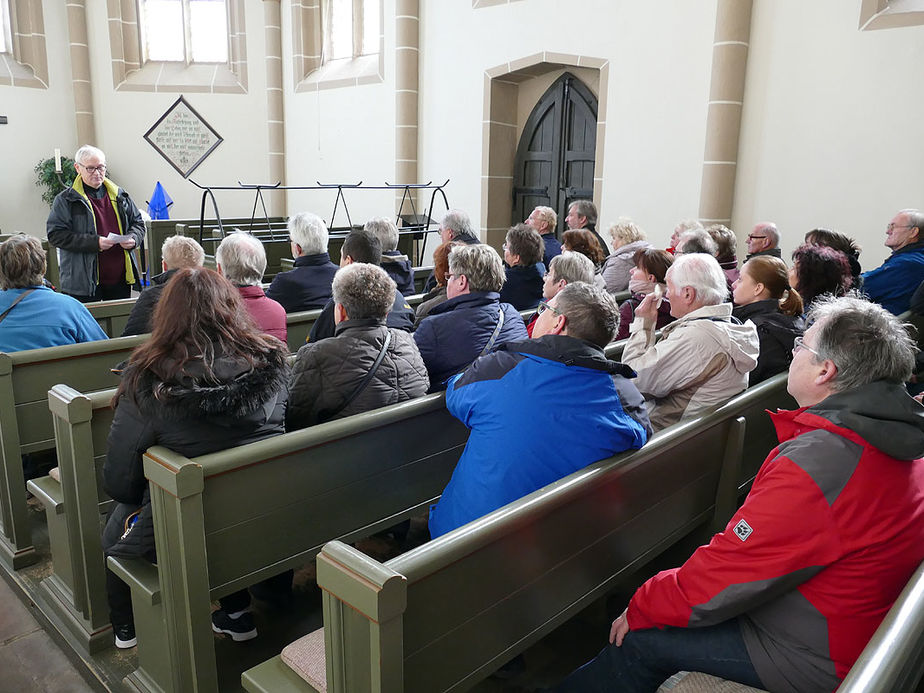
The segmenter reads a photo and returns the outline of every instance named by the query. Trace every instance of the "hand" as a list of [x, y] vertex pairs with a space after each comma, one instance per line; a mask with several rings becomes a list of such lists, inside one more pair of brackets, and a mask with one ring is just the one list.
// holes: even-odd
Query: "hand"
[[122, 248], [129, 250], [135, 247], [136, 243], [135, 238], [128, 237], [128, 238], [118, 241]]
[[659, 299], [653, 293], [649, 293], [635, 309], [635, 317], [640, 317], [644, 319], [647, 324], [653, 324], [657, 321]]
[[919, 403], [924, 404], [924, 392], [922, 392], [912, 398], [915, 400]]
[[627, 610], [624, 610], [622, 614], [613, 622], [609, 636], [609, 642], [619, 647], [621, 646], [625, 637], [629, 633], [630, 629], [627, 619]]
[[107, 237], [100, 236], [98, 237], [99, 247], [100, 251], [105, 251], [117, 244], [115, 241], [111, 240]]

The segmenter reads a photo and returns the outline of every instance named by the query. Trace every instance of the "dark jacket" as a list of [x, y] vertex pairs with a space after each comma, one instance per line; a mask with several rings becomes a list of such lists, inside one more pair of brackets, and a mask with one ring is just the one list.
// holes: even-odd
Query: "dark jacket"
[[[286, 418], [286, 430], [294, 430], [422, 396], [426, 393], [429, 384], [426, 369], [412, 337], [405, 331], [386, 328], [384, 320], [370, 318], [346, 320], [338, 325], [334, 337], [302, 346], [298, 353], [290, 383], [289, 403]], [[344, 403], [366, 376], [381, 351], [387, 333], [392, 337], [385, 356], [372, 378], [359, 394], [344, 407]]]
[[[60, 292], [82, 296], [92, 296], [97, 291], [99, 244], [94, 213], [85, 193], [81, 179], [78, 175], [71, 187], [58, 194], [52, 204], [51, 210], [46, 222], [46, 234], [50, 244], [60, 250], [59, 277], [59, 287]], [[140, 212], [128, 193], [106, 178], [103, 183], [115, 210], [121, 233], [133, 237], [138, 249], [145, 237], [145, 226]], [[126, 250], [126, 278], [131, 285], [139, 285], [141, 277], [133, 253]]]
[[419, 325], [421, 321], [429, 315], [433, 308], [448, 300], [447, 291], [446, 286], [437, 286], [424, 295], [423, 300], [417, 307], [415, 313], [415, 328]]
[[[614, 338], [616, 341], [629, 338], [629, 328], [635, 317], [635, 310], [646, 295], [639, 293], [632, 293], [630, 298], [624, 301], [620, 306], [620, 319], [619, 328]], [[670, 304], [665, 296], [659, 305], [655, 329], [659, 330], [668, 324], [676, 320], [670, 313]]]
[[406, 296], [411, 295], [415, 293], [414, 281], [414, 270], [408, 257], [396, 250], [392, 251], [383, 251], [381, 261], [381, 266], [385, 271], [395, 282], [397, 286], [397, 291]]
[[543, 263], [548, 270], [550, 266], [551, 259], [558, 255], [560, 255], [562, 251], [561, 243], [554, 232], [552, 232], [545, 234], [541, 234], [544, 245]]
[[295, 257], [293, 270], [277, 274], [266, 292], [266, 296], [282, 305], [287, 313], [323, 308], [332, 295], [330, 286], [339, 267], [330, 261], [329, 253], [324, 253]]
[[151, 278], [151, 286], [144, 290], [137, 298], [127, 320], [121, 336], [144, 334], [151, 332], [152, 326], [153, 313], [167, 282], [178, 270], [169, 270]]
[[543, 278], [536, 265], [518, 266], [505, 268], [506, 279], [500, 293], [500, 300], [514, 306], [518, 311], [536, 307], [543, 296]]
[[776, 257], [782, 259], [782, 254], [780, 248], [776, 247], [757, 252], [752, 254], [748, 254], [745, 259], [745, 262], [753, 257], [764, 256], [769, 256]]
[[429, 316], [420, 323], [413, 336], [428, 370], [432, 390], [443, 389], [446, 379], [462, 371], [478, 357], [487, 344], [498, 323], [499, 310], [503, 307], [504, 323], [494, 343], [494, 348], [506, 342], [528, 338], [522, 317], [514, 307], [506, 303], [501, 303], [497, 292], [474, 292], [449, 299], [432, 309]]
[[792, 360], [792, 352], [795, 338], [804, 332], [804, 323], [801, 317], [793, 317], [780, 312], [778, 300], [769, 299], [742, 306], [736, 306], [731, 314], [742, 322], [749, 320], [756, 325], [760, 346], [757, 366], [749, 375], [748, 385], [752, 386], [772, 376], [787, 370]]
[[924, 240], [901, 248], [893, 252], [881, 266], [863, 274], [863, 291], [873, 301], [878, 303], [891, 313], [898, 315], [908, 310], [912, 295], [924, 279]]
[[[386, 318], [386, 325], [390, 328], [411, 332], [414, 328], [415, 313], [402, 294], [396, 291], [394, 303]], [[311, 344], [334, 336], [336, 331], [333, 313], [334, 303], [332, 298], [324, 307], [311, 329], [308, 340]]]

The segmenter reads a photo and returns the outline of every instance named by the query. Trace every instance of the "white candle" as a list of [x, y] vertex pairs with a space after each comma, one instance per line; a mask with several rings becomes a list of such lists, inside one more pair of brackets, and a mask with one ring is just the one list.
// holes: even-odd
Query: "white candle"
[[59, 147], [54, 149], [55, 163], [55, 170], [58, 174], [62, 172], [61, 165], [61, 156]]

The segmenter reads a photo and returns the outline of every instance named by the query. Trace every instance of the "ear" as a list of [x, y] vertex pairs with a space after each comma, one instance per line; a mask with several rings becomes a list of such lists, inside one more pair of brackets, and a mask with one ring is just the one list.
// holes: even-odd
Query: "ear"
[[162, 271], [165, 272], [167, 271], [167, 263], [162, 258]]
[[216, 270], [220, 276], [224, 276], [222, 266], [220, 263], [216, 263]]
[[763, 283], [758, 282], [756, 283], [755, 284], [755, 295], [758, 295], [764, 291], [766, 287]]
[[837, 375], [837, 368], [833, 361], [829, 359], [825, 359], [819, 366], [819, 370], [815, 377], [815, 384], [821, 386], [830, 386], [831, 383]]
[[547, 334], [567, 334], [566, 331], [567, 320], [566, 316], [562, 315], [554, 314], [555, 321], [549, 330]]
[[462, 293], [466, 292], [469, 288], [469, 281], [467, 275], [461, 274], [463, 275], [456, 275], [459, 283], [459, 291]]
[[334, 305], [334, 319], [336, 325], [348, 319], [348, 316], [342, 304], [336, 303]]
[[646, 280], [654, 284], [658, 282], [656, 276], [650, 273], [646, 275]]
[[696, 290], [691, 287], [687, 286], [682, 288], [682, 296], [683, 300], [689, 304], [695, 303], [696, 297]]

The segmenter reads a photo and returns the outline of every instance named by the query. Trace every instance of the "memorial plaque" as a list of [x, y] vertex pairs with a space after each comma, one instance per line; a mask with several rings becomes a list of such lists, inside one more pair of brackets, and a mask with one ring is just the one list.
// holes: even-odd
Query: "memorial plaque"
[[144, 137], [180, 174], [183, 178], [187, 178], [224, 139], [193, 109], [183, 96], [180, 96], [151, 128], [145, 133]]

